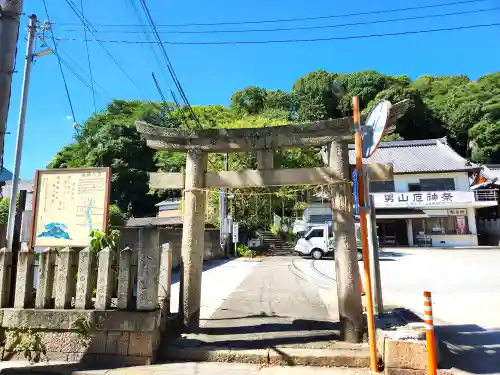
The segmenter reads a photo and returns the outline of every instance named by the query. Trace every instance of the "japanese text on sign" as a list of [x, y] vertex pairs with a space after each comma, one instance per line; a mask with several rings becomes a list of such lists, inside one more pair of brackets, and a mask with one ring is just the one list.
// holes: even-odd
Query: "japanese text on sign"
[[90, 240], [89, 235], [92, 230], [106, 231], [107, 225], [108, 199], [109, 185], [109, 170], [105, 168], [87, 168], [83, 169], [59, 169], [38, 171], [34, 207], [33, 219], [32, 247], [83, 247], [88, 246]]
[[444, 206], [448, 204], [463, 203], [471, 203], [475, 200], [472, 192], [454, 191], [442, 191], [440, 192], [414, 192], [392, 193], [383, 193], [375, 194], [375, 205], [378, 207], [398, 207], [419, 206], [423, 207], [428, 206]]

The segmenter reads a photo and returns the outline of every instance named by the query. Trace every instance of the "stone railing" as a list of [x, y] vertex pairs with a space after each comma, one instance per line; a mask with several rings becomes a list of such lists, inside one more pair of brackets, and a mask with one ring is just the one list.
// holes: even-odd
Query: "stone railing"
[[[46, 249], [40, 253], [39, 264], [35, 268], [35, 253], [24, 244], [17, 255], [17, 263], [13, 272], [13, 254], [5, 248], [0, 250], [0, 322], [3, 330], [15, 332], [21, 327], [31, 328], [40, 337], [42, 349], [47, 351], [48, 359], [73, 361], [89, 359], [93, 361], [102, 360], [119, 364], [145, 364], [153, 362], [160, 339], [161, 331], [166, 327], [169, 316], [172, 263], [172, 247], [170, 243], [159, 244], [158, 230], [151, 228], [142, 228], [139, 233], [138, 249], [126, 248], [116, 251], [106, 248], [97, 253], [89, 248], [81, 249]], [[2, 350], [1, 360], [24, 359], [17, 351], [13, 336], [19, 340], [19, 335], [7, 335], [6, 345]], [[15, 277], [15, 290], [11, 291], [11, 277]], [[37, 276], [36, 292], [34, 292], [35, 269]], [[15, 295], [12, 304], [11, 292]]]

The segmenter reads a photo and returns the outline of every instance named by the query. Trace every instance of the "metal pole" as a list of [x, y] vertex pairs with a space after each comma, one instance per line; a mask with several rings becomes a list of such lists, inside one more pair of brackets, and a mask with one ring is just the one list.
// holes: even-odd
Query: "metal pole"
[[28, 40], [27, 44], [26, 57], [22, 90], [20, 111], [18, 125], [13, 176], [9, 212], [7, 235], [7, 248], [13, 252], [12, 246], [15, 226], [16, 204], [19, 186], [19, 178], [23, 144], [24, 130], [29, 90], [30, 76], [34, 55], [33, 51], [34, 45], [34, 41], [36, 30], [36, 23], [37, 19], [35, 15], [31, 15], [30, 18]]
[[[227, 254], [228, 238], [230, 230], [226, 226], [228, 209], [227, 206], [227, 196], [225, 188], [221, 188], [219, 195], [219, 209], [220, 231], [220, 245], [224, 250], [224, 254]], [[224, 153], [224, 170], [228, 171], [228, 153]]]
[[20, 22], [20, 16], [23, 10], [24, 0], [13, 1], [9, 0], [0, 0], [0, 79], [0, 167], [3, 168], [4, 144], [9, 107], [11, 93], [12, 77], [14, 71]]
[[424, 309], [426, 338], [428, 359], [428, 375], [437, 375], [437, 368], [436, 347], [434, 331], [433, 317], [432, 304], [432, 297], [431, 292], [425, 290], [424, 295]]
[[369, 346], [370, 360], [370, 370], [375, 373], [379, 372], [378, 367], [378, 361], [376, 343], [372, 293], [369, 256], [368, 243], [367, 218], [369, 202], [366, 201], [366, 192], [364, 182], [364, 177], [362, 153], [362, 137], [360, 127], [360, 116], [359, 99], [356, 95], [353, 99], [353, 112], [354, 126], [356, 127], [355, 140], [356, 168], [358, 175], [359, 202], [360, 214], [361, 234], [363, 261], [365, 287], [367, 318]]
[[373, 195], [369, 195], [370, 209], [370, 216], [368, 222], [369, 245], [370, 255], [370, 266], [372, 278], [372, 285], [374, 300], [374, 311], [376, 315], [380, 315], [384, 313], [382, 294], [380, 271], [379, 254], [379, 248], [377, 232], [376, 215], [374, 199]]

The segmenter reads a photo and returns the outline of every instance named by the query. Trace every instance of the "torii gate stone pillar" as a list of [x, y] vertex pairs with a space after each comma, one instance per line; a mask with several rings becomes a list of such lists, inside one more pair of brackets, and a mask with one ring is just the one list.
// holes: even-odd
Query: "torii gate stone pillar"
[[182, 238], [181, 261], [182, 283], [180, 293], [180, 311], [184, 326], [189, 330], [195, 330], [199, 327], [204, 247], [205, 213], [206, 203], [206, 194], [204, 190], [196, 190], [203, 189], [205, 185], [205, 175], [207, 167], [207, 153], [199, 149], [192, 149], [187, 151], [187, 156], [185, 172], [185, 182], [183, 214], [184, 216]]

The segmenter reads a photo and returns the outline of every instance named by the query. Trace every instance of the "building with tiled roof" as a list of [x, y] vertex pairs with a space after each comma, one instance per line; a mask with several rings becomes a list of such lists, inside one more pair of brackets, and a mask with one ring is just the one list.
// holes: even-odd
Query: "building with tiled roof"
[[[363, 160], [367, 163], [393, 164], [394, 174], [424, 173], [447, 172], [467, 172], [480, 170], [481, 166], [469, 162], [453, 150], [448, 144], [446, 138], [411, 141], [403, 141], [381, 142], [377, 151], [368, 159]], [[355, 156], [354, 145], [349, 145], [349, 158], [350, 164], [355, 165]]]
[[[474, 246], [478, 244], [478, 235], [476, 223], [476, 213], [478, 209], [497, 206], [497, 191], [479, 188], [471, 189], [470, 177], [482, 171], [482, 166], [470, 162], [454, 151], [445, 138], [427, 140], [382, 142], [376, 152], [369, 158], [364, 160], [365, 163], [392, 164], [394, 171], [393, 179], [389, 181], [370, 181], [370, 192], [373, 196], [376, 210], [378, 236], [382, 245], [413, 246], [421, 245], [442, 247], [465, 246]], [[305, 210], [302, 223], [310, 223], [319, 218], [323, 220], [331, 214], [330, 204], [326, 202], [327, 196], [318, 196], [318, 201]], [[349, 145], [349, 160], [353, 171], [355, 162], [355, 154], [354, 145]], [[500, 172], [500, 167], [490, 169]]]

